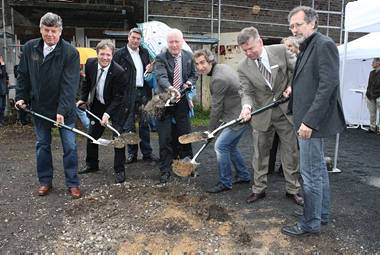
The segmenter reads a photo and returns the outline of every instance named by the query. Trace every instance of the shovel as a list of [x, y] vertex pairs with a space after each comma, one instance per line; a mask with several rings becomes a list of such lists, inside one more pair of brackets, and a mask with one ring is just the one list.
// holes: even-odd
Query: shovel
[[99, 139], [97, 140], [86, 133], [81, 131], [77, 129], [58, 122], [51, 119], [45, 116], [35, 112], [29, 109], [25, 108], [20, 108], [23, 110], [28, 113], [48, 121], [52, 123], [56, 126], [60, 128], [64, 128], [69, 130], [73, 132], [81, 135], [86, 137], [92, 141], [92, 143], [104, 146], [108, 146], [112, 141], [104, 139]]
[[[102, 140], [109, 141], [113, 144], [115, 148], [122, 148], [127, 144], [137, 144], [140, 142], [140, 138], [134, 133], [132, 132], [120, 134], [116, 129], [109, 124], [106, 124], [107, 129], [108, 128], [117, 134], [117, 138], [114, 139], [110, 141], [110, 140], [103, 139], [99, 138], [98, 140]], [[83, 107], [80, 107], [84, 104], [78, 106], [79, 109], [84, 111], [100, 122], [101, 122], [101, 119], [93, 113]]]
[[[194, 132], [184, 135], [183, 135], [178, 138], [180, 143], [182, 144], [186, 144], [200, 141], [214, 138], [217, 132], [218, 132], [225, 128], [233, 125], [240, 122], [243, 118], [237, 118], [220, 126], [211, 132]], [[289, 100], [289, 98], [281, 98], [277, 100], [276, 100], [269, 104], [252, 112], [251, 116], [258, 114], [264, 111], [277, 106]]]

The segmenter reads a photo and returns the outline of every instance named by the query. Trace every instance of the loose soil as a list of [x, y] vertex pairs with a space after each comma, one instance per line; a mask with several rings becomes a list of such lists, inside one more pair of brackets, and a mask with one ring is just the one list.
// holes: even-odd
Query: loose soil
[[[127, 166], [126, 176], [127, 180], [124, 184], [114, 184], [113, 173], [113, 148], [104, 146], [100, 150], [100, 172], [81, 176], [82, 199], [73, 200], [67, 195], [64, 183], [62, 164], [62, 150], [58, 134], [54, 135], [52, 148], [55, 173], [52, 192], [48, 196], [40, 197], [36, 195], [35, 137], [31, 126], [9, 125], [0, 129], [0, 253], [66, 253], [157, 254], [354, 254], [380, 254], [380, 162], [379, 158], [380, 136], [366, 133], [362, 130], [351, 129], [341, 135], [338, 166], [342, 173], [330, 175], [332, 194], [332, 222], [323, 227], [320, 235], [300, 238], [292, 238], [281, 234], [281, 226], [297, 222], [292, 211], [300, 208], [285, 197], [284, 178], [275, 173], [269, 176], [266, 198], [254, 204], [246, 204], [245, 199], [250, 193], [250, 185], [235, 185], [231, 191], [218, 194], [209, 194], [204, 191], [217, 182], [216, 157], [211, 144], [198, 158], [198, 177], [172, 177], [169, 184], [158, 185], [159, 171], [156, 165], [142, 161]], [[241, 141], [240, 148], [248, 164], [252, 153], [252, 142], [248, 132]], [[78, 149], [80, 165], [84, 167], [85, 149], [85, 140], [78, 136]], [[335, 138], [326, 139], [326, 155], [333, 157]], [[157, 134], [152, 132], [152, 145], [158, 155]], [[202, 144], [193, 144], [194, 152]]]

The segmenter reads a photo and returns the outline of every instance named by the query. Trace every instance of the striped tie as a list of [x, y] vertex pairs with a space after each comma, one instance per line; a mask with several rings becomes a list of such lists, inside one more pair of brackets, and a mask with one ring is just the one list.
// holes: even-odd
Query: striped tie
[[177, 89], [178, 91], [181, 87], [181, 72], [180, 68], [181, 64], [181, 56], [179, 55], [177, 56], [176, 56], [174, 60], [175, 64], [174, 70], [173, 87]]
[[268, 70], [264, 65], [261, 60], [261, 58], [257, 58], [258, 68], [260, 72], [263, 76], [268, 82], [271, 86], [272, 84], [272, 76], [270, 72]]

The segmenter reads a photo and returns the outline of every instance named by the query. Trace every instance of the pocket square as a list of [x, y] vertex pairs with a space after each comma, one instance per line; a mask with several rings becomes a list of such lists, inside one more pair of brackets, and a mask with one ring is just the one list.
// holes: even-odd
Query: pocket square
[[272, 66], [271, 65], [271, 69], [274, 69], [279, 67], [279, 65], [277, 64]]

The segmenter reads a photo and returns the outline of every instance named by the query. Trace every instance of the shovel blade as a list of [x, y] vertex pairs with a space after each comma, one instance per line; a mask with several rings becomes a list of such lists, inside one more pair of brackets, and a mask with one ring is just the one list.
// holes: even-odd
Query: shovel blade
[[131, 132], [127, 133], [124, 133], [120, 135], [117, 139], [119, 139], [123, 141], [126, 144], [134, 145], [139, 144], [140, 140], [138, 134]]
[[178, 176], [185, 177], [191, 176], [198, 164], [193, 164], [192, 160], [188, 158], [185, 158], [181, 160], [173, 160], [172, 167], [173, 172]]
[[200, 141], [204, 141], [207, 140], [207, 135], [202, 132], [191, 132], [193, 133], [186, 134], [179, 137], [178, 139], [181, 144], [187, 144]]
[[111, 140], [103, 139], [104, 138], [100, 138], [97, 140], [92, 142], [95, 144], [101, 145], [103, 146], [107, 146], [111, 144], [112, 142]]

